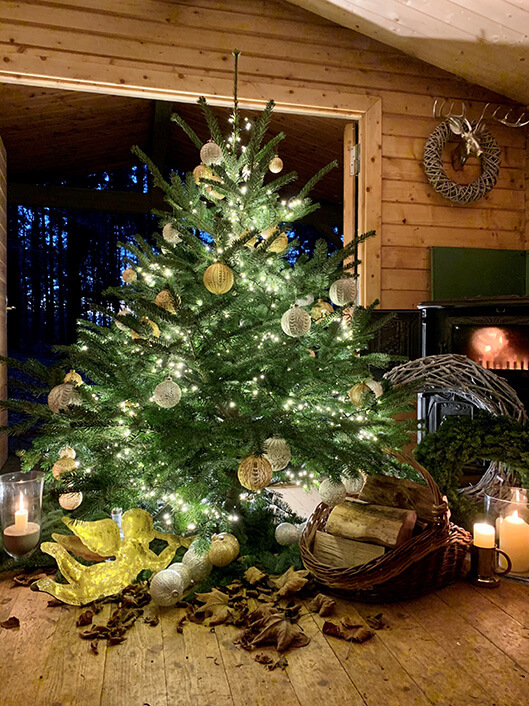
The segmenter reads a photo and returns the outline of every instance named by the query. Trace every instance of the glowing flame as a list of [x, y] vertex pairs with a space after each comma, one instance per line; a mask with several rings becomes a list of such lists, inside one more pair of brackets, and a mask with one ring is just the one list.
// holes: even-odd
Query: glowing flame
[[20, 491], [19, 498], [19, 510], [24, 510], [25, 508], [23, 499], [23, 495]]

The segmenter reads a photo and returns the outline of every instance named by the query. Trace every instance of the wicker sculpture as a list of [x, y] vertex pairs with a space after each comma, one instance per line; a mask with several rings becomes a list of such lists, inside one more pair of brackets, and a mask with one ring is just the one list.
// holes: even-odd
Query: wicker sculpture
[[[453, 392], [462, 400], [470, 402], [479, 408], [492, 414], [509, 416], [520, 422], [526, 421], [527, 417], [526, 411], [515, 391], [505, 380], [492, 371], [484, 368], [462, 355], [444, 354], [420, 358], [394, 368], [384, 376], [394, 386], [409, 384], [419, 385], [419, 392]], [[494, 494], [494, 489], [509, 477], [504, 466], [498, 462], [491, 462], [481, 479], [476, 485], [462, 488], [460, 492], [475, 498], [481, 497], [484, 492]]]

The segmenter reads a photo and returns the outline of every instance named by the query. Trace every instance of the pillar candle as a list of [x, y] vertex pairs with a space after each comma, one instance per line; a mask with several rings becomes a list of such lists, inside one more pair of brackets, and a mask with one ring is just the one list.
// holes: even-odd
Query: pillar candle
[[511, 560], [513, 572], [521, 573], [529, 571], [529, 525], [519, 516], [517, 510], [512, 514], [504, 517], [499, 527], [499, 547], [508, 555]]
[[495, 548], [495, 530], [493, 526], [487, 523], [475, 523], [473, 527], [473, 540], [474, 546], [484, 548]]
[[28, 525], [28, 510], [24, 506], [22, 493], [20, 493], [19, 505], [19, 509], [15, 511], [15, 528], [21, 532], [23, 532], [27, 529]]

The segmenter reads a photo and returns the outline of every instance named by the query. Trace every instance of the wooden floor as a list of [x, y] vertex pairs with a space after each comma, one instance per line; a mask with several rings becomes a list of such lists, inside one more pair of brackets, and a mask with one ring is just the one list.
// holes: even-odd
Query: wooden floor
[[506, 580], [497, 591], [478, 590], [463, 582], [413, 602], [378, 607], [339, 602], [338, 616], [348, 615], [360, 620], [381, 610], [390, 625], [365, 644], [350, 644], [321, 634], [323, 619], [305, 611], [299, 623], [312, 640], [308, 646], [288, 653], [288, 669], [270, 672], [254, 661], [253, 654], [238, 649], [231, 643], [238, 629], [225, 625], [212, 630], [193, 624], [185, 624], [183, 634], [176, 633], [175, 624], [181, 609], [164, 609], [160, 625], [153, 627], [138, 621], [123, 644], [108, 648], [100, 641], [100, 654], [92, 655], [88, 642], [78, 638], [75, 623], [81, 608], [47, 607], [48, 596], [22, 588], [11, 588], [12, 581], [0, 581], [0, 622], [13, 615], [20, 619], [20, 629], [0, 631], [0, 702], [2, 706], [208, 706], [404, 706], [434, 704], [438, 706], [526, 706], [529, 702], [529, 588]]

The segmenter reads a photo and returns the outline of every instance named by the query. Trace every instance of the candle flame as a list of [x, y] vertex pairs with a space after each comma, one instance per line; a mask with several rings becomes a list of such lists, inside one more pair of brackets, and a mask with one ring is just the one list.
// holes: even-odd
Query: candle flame
[[517, 510], [513, 512], [512, 517], [516, 519], [520, 518], [519, 517], [519, 514]]
[[20, 492], [19, 497], [19, 510], [24, 510], [25, 508], [23, 500], [23, 496], [22, 492]]

